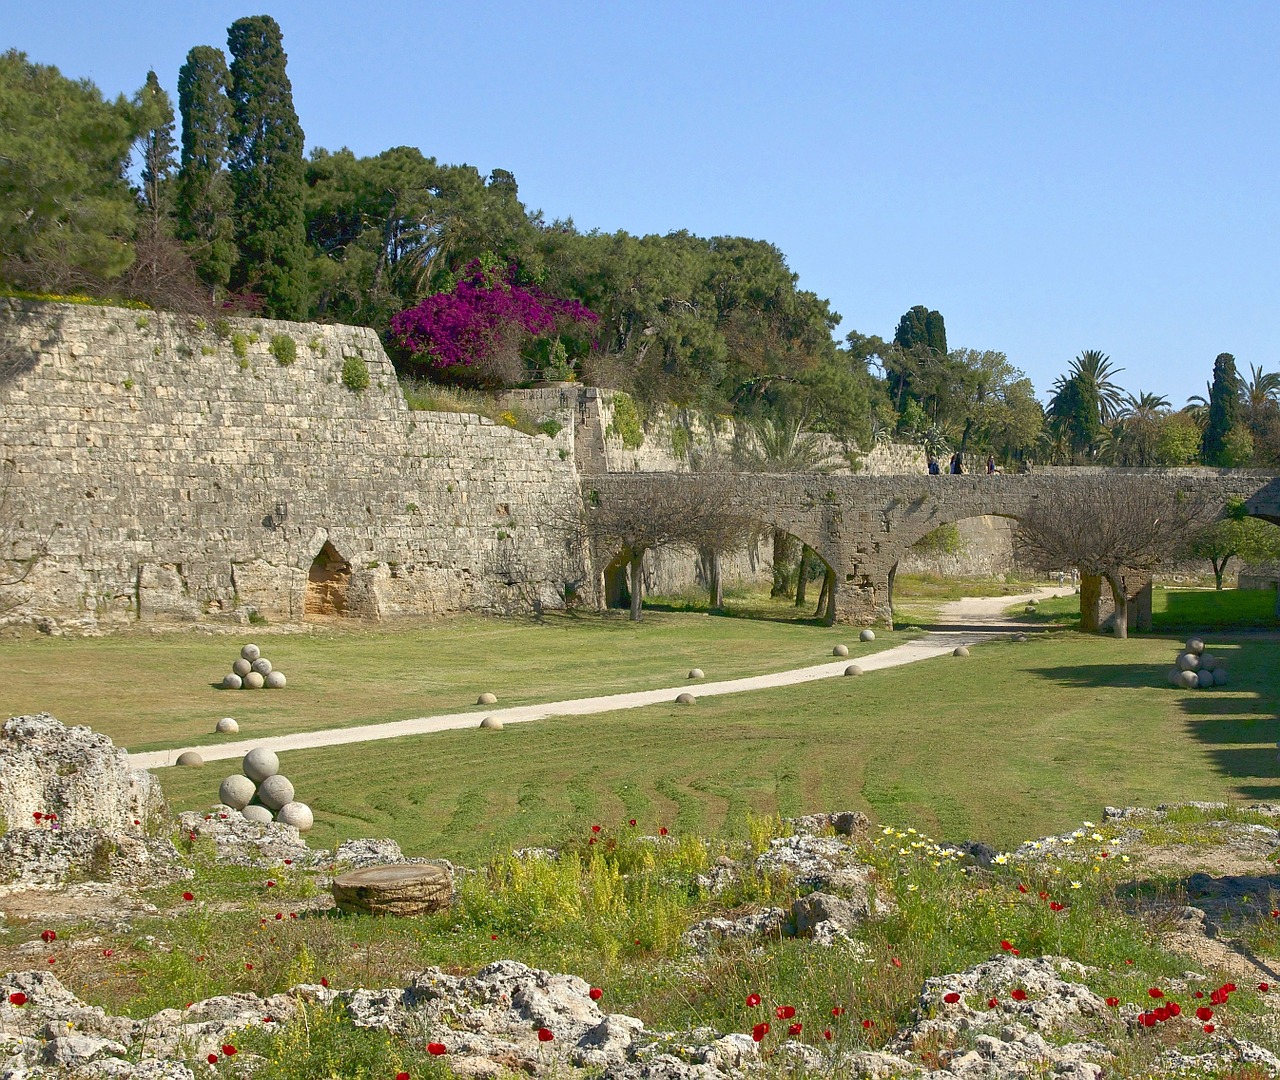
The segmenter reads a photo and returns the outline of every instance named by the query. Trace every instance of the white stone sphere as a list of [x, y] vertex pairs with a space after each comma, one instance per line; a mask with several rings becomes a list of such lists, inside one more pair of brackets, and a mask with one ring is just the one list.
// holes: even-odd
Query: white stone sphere
[[221, 734], [234, 733], [238, 733], [239, 729], [237, 721], [231, 717], [224, 717], [218, 721], [215, 728], [215, 732]]
[[243, 678], [243, 688], [248, 689], [259, 689], [263, 688], [265, 681], [263, 676], [259, 672], [252, 671]]
[[1175, 666], [1169, 669], [1167, 673], [1167, 679], [1171, 686], [1181, 686], [1181, 669]]
[[700, 679], [704, 678], [704, 673], [702, 669], [694, 667], [688, 673], [688, 679]]
[[274, 819], [272, 812], [265, 806], [258, 804], [249, 804], [241, 809], [242, 816], [248, 820], [265, 824], [273, 823]]
[[238, 774], [234, 774], [223, 780], [219, 789], [219, 800], [224, 804], [238, 810], [246, 806], [253, 798], [256, 790], [254, 782], [246, 776]]
[[865, 629], [860, 632], [859, 637], [861, 641], [866, 642], [875, 641], [875, 634], [873, 630], [869, 629]]
[[284, 688], [286, 684], [286, 679], [284, 674], [278, 670], [274, 670], [267, 674], [264, 681], [265, 688], [278, 689]]
[[503, 723], [501, 719], [495, 716], [486, 716], [480, 723], [480, 728], [490, 730], [503, 730]]
[[233, 672], [229, 672], [223, 679], [221, 685], [222, 689], [238, 689], [242, 688], [242, 678]]
[[276, 753], [264, 747], [255, 747], [246, 754], [242, 762], [242, 770], [245, 776], [256, 783], [260, 783], [279, 772], [279, 760]]
[[196, 751], [185, 751], [177, 757], [176, 762], [177, 766], [202, 766], [204, 763], [202, 756]]
[[690, 705], [696, 704], [696, 698], [690, 693], [685, 692], [678, 695], [675, 701], [677, 704]]
[[1221, 662], [1220, 658], [1213, 654], [1206, 652], [1201, 654], [1199, 658], [1200, 664], [1199, 670], [1213, 671]]
[[232, 665], [232, 671], [242, 678], [252, 670], [252, 666], [251, 662], [243, 658], [237, 658]]
[[261, 654], [259, 647], [255, 644], [246, 644], [241, 651], [241, 657], [251, 663], [259, 658]]
[[314, 816], [309, 806], [304, 803], [295, 801], [287, 804], [278, 811], [276, 818], [280, 823], [293, 826], [301, 832], [305, 832], [311, 829], [314, 823]]
[[286, 804], [293, 801], [295, 793], [292, 783], [282, 775], [277, 773], [267, 777], [258, 785], [256, 800], [273, 811], [278, 810]]
[[266, 657], [260, 657], [252, 662], [252, 670], [264, 676], [268, 675], [272, 670], [272, 664]]
[[1206, 670], [1201, 670], [1196, 673], [1197, 677], [1197, 684], [1199, 688], [1206, 688], [1214, 686], [1214, 672]]
[[1218, 666], [1212, 672], [1214, 684], [1220, 686], [1228, 684], [1229, 679], [1229, 674], [1227, 669], [1222, 666]]
[[859, 676], [863, 674], [863, 670], [858, 664], [851, 664], [846, 667], [843, 674], [846, 676]]
[[958, 646], [953, 651], [953, 656], [958, 657], [968, 657], [970, 653], [969, 649], [964, 646]]
[[1180, 673], [1180, 685], [1184, 688], [1196, 688], [1198, 685], [1198, 671], [1182, 670]]
[[1019, 632], [1012, 635], [1011, 641], [1016, 642], [1024, 642], [1028, 640], [1026, 633]]
[[498, 703], [495, 695], [489, 692], [484, 692], [479, 695], [476, 703], [482, 705], [490, 705]]
[[833, 647], [832, 654], [833, 656], [843, 658], [849, 656], [849, 650], [847, 646], [842, 644], [838, 644]]
[[1204, 652], [1205, 648], [1203, 640], [1197, 637], [1193, 637], [1187, 641], [1186, 651], [1198, 656]]
[[1184, 652], [1178, 656], [1177, 662], [1178, 667], [1185, 671], [1196, 671], [1199, 667], [1199, 656], [1190, 652]]

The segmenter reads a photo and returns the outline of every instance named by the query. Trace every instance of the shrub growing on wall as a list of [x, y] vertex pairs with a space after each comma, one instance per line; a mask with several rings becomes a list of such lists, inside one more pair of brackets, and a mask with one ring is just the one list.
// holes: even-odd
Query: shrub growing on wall
[[358, 393], [368, 388], [371, 380], [367, 366], [362, 358], [358, 356], [348, 356], [344, 362], [342, 372], [342, 381], [345, 386], [354, 393]]

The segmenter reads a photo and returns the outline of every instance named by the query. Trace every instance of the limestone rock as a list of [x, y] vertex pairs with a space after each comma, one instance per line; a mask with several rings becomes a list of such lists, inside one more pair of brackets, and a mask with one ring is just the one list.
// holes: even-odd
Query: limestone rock
[[1177, 666], [1182, 670], [1197, 670], [1200, 664], [1198, 654], [1188, 651], [1180, 654], [1177, 660]]
[[388, 838], [361, 838], [341, 843], [334, 853], [334, 861], [339, 864], [349, 864], [353, 869], [385, 863], [398, 863], [406, 860], [397, 842]]
[[791, 910], [791, 919], [796, 937], [813, 937], [820, 924], [830, 923], [834, 929], [845, 931], [852, 929], [865, 920], [869, 913], [864, 892], [862, 905], [831, 894], [818, 891], [794, 900]]
[[1203, 639], [1198, 637], [1193, 637], [1186, 642], [1186, 651], [1194, 655], [1198, 656], [1204, 652], [1205, 646]]
[[313, 865], [323, 856], [325, 863], [329, 861], [327, 853], [313, 852], [303, 841], [297, 829], [281, 822], [259, 823], [248, 821], [232, 807], [222, 804], [207, 813], [185, 812], [179, 816], [179, 828], [186, 834], [194, 832], [198, 838], [213, 839], [218, 860], [232, 865], [252, 866], [291, 858], [296, 865]]
[[263, 747], [255, 747], [246, 754], [242, 762], [242, 772], [257, 785], [269, 777], [279, 772], [279, 759], [275, 752]]
[[252, 662], [251, 669], [264, 677], [268, 676], [273, 670], [273, 666], [267, 658], [261, 656]]
[[1184, 669], [1180, 671], [1180, 685], [1184, 688], [1196, 688], [1198, 685], [1198, 672]]
[[1201, 670], [1195, 673], [1197, 677], [1197, 684], [1199, 688], [1208, 688], [1213, 686], [1215, 682], [1215, 672], [1207, 670]]
[[698, 921], [682, 935], [682, 940], [693, 948], [703, 950], [712, 948], [727, 940], [766, 938], [777, 938], [783, 936], [788, 926], [788, 916], [784, 909], [775, 907], [742, 916], [736, 919], [714, 917]]
[[447, 870], [431, 864], [398, 863], [387, 865], [377, 865], [347, 872], [334, 879], [332, 887], [335, 903], [343, 912], [368, 914], [410, 916], [442, 910], [448, 907], [452, 894], [452, 879]]
[[1222, 666], [1218, 666], [1212, 671], [1214, 684], [1218, 686], [1226, 685], [1229, 680], [1229, 674], [1226, 668]]

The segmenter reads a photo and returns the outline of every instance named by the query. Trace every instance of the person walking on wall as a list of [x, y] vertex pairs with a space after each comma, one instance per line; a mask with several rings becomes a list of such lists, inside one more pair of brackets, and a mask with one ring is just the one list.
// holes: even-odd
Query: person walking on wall
[[993, 475], [996, 471], [996, 465], [993, 453], [989, 454], [986, 463], [986, 470], [988, 475]]
[[927, 462], [928, 472], [931, 475], [940, 475], [940, 467], [936, 456], [931, 453], [928, 456]]
[[951, 458], [949, 470], [951, 474], [963, 474], [964, 470], [962, 457], [961, 453], [957, 451]]

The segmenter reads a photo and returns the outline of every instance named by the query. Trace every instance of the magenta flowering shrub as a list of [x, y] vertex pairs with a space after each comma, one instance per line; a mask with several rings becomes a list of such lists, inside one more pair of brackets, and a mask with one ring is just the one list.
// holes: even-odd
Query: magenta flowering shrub
[[411, 352], [415, 359], [439, 370], [457, 367], [492, 367], [499, 354], [514, 355], [524, 335], [543, 336], [569, 324], [597, 323], [599, 317], [579, 301], [553, 297], [532, 286], [517, 284], [515, 265], [499, 270], [485, 269], [477, 259], [467, 265], [452, 291], [435, 294], [392, 317], [391, 329], [397, 343]]

